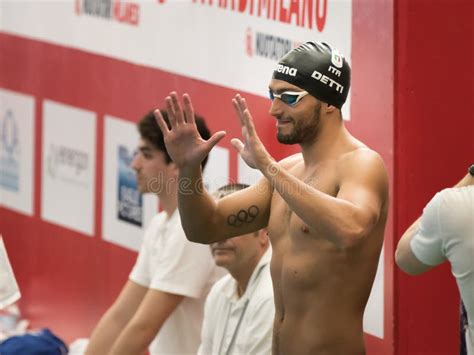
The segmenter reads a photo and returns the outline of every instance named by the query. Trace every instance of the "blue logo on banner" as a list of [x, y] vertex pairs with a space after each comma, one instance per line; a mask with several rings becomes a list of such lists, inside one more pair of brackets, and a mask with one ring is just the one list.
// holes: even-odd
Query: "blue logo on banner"
[[18, 127], [13, 113], [11, 110], [7, 110], [1, 122], [0, 120], [0, 186], [7, 190], [18, 192], [19, 188], [19, 168], [20, 146], [18, 136]]
[[142, 194], [138, 191], [135, 171], [130, 166], [134, 155], [124, 146], [120, 145], [118, 148], [118, 219], [140, 227], [142, 226], [143, 205], [142, 198]]

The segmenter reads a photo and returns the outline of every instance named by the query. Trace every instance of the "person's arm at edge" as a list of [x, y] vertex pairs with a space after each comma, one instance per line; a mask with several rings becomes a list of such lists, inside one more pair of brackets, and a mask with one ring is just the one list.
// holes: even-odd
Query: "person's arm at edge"
[[165, 321], [181, 302], [185, 296], [173, 294], [152, 289], [149, 289], [134, 316], [120, 334], [109, 353], [110, 355], [123, 354], [141, 354], [146, 352], [148, 347], [160, 330]]
[[398, 243], [395, 255], [395, 259], [396, 263], [401, 270], [408, 274], [412, 275], [416, 275], [421, 274], [432, 269], [432, 266], [427, 265], [418, 260], [414, 254], [410, 246], [410, 243], [413, 237], [418, 230], [420, 225], [421, 217], [419, 217], [403, 234]]
[[[428, 271], [434, 267], [423, 263], [415, 256], [411, 248], [410, 243], [413, 237], [419, 228], [421, 217], [419, 217], [403, 234], [398, 243], [395, 255], [395, 261], [399, 268], [406, 273], [412, 275], [418, 275]], [[474, 184], [474, 178], [470, 174], [466, 174], [454, 187], [462, 187]]]
[[108, 352], [121, 332], [135, 313], [139, 306], [148, 289], [135, 283], [132, 281], [128, 281], [123, 288], [113, 305], [107, 310], [98, 323], [93, 331], [87, 348], [85, 354], [88, 355], [102, 355]]

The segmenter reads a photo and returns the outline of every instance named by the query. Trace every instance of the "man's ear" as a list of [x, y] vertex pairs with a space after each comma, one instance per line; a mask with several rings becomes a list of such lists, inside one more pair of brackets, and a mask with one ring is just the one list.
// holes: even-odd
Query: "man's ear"
[[261, 245], [264, 246], [269, 243], [269, 240], [267, 228], [263, 228], [257, 232], [257, 236]]
[[338, 109], [336, 107], [332, 105], [327, 103], [323, 103], [325, 111], [328, 113], [332, 113], [336, 110]]

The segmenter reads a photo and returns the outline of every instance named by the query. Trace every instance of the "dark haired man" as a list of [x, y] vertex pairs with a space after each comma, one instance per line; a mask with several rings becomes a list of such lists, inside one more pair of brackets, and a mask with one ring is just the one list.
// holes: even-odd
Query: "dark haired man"
[[213, 243], [237, 235], [254, 232], [267, 225], [273, 252], [271, 265], [276, 311], [273, 338], [273, 353], [278, 354], [346, 354], [357, 355], [365, 353], [363, 334], [363, 314], [375, 276], [382, 244], [388, 209], [388, 179], [383, 161], [378, 154], [353, 137], [344, 126], [341, 109], [347, 97], [350, 84], [350, 68], [343, 56], [326, 43], [308, 42], [291, 51], [279, 61], [269, 85], [271, 103], [270, 114], [276, 118], [277, 138], [282, 144], [299, 144], [303, 152], [276, 163], [259, 139], [245, 100], [239, 94], [234, 98], [233, 104], [242, 127], [243, 142], [238, 139], [231, 140], [233, 145], [248, 165], [261, 171], [264, 176], [256, 185], [235, 193], [216, 202], [207, 192], [202, 193], [202, 176], [199, 164], [217, 142], [224, 137], [225, 132], [217, 132], [206, 142], [197, 135], [192, 105], [188, 95], [183, 95], [184, 111], [175, 92], [165, 99], [172, 129], [166, 126], [159, 112], [155, 112], [169, 152], [179, 169], [179, 179], [187, 179], [195, 188], [194, 193], [179, 193], [178, 202], [182, 224], [189, 240], [204, 243]]
[[[156, 123], [153, 113], [149, 113], [137, 124], [141, 137], [137, 153], [131, 165], [136, 172], [139, 190], [143, 193], [155, 193], [158, 197], [163, 211], [156, 215], [147, 228], [137, 260], [128, 280], [117, 299], [98, 323], [91, 337], [86, 353], [91, 355], [118, 354], [142, 354], [149, 348], [151, 354], [195, 354], [199, 346], [204, 302], [206, 295], [216, 278], [216, 269], [208, 246], [192, 243], [187, 240], [182, 229], [177, 208], [177, 185], [178, 167], [172, 161], [166, 150], [161, 132]], [[203, 119], [196, 117], [197, 132], [204, 139], [208, 139], [210, 134]], [[201, 160], [203, 169], [207, 158]], [[164, 111], [164, 119], [168, 121]], [[179, 336], [184, 332], [186, 336]]]

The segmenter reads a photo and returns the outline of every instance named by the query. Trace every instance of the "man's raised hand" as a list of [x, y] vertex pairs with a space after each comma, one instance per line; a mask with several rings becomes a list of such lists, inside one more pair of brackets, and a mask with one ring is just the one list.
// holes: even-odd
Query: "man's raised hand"
[[154, 112], [157, 123], [162, 131], [166, 148], [173, 162], [180, 168], [191, 168], [199, 166], [204, 159], [215, 145], [226, 135], [225, 131], [220, 131], [213, 134], [209, 140], [202, 139], [196, 126], [194, 111], [191, 100], [188, 94], [183, 94], [183, 109], [179, 100], [176, 92], [171, 92], [169, 96], [165, 99], [167, 113], [169, 120], [169, 126], [165, 121], [161, 113], [157, 108]]
[[246, 100], [237, 94], [232, 101], [235, 112], [240, 121], [242, 134], [243, 143], [240, 139], [234, 138], [231, 141], [232, 146], [236, 149], [246, 163], [248, 165], [253, 168], [262, 170], [269, 162], [273, 160], [268, 153], [265, 147], [258, 136], [254, 126], [253, 119], [247, 106]]

